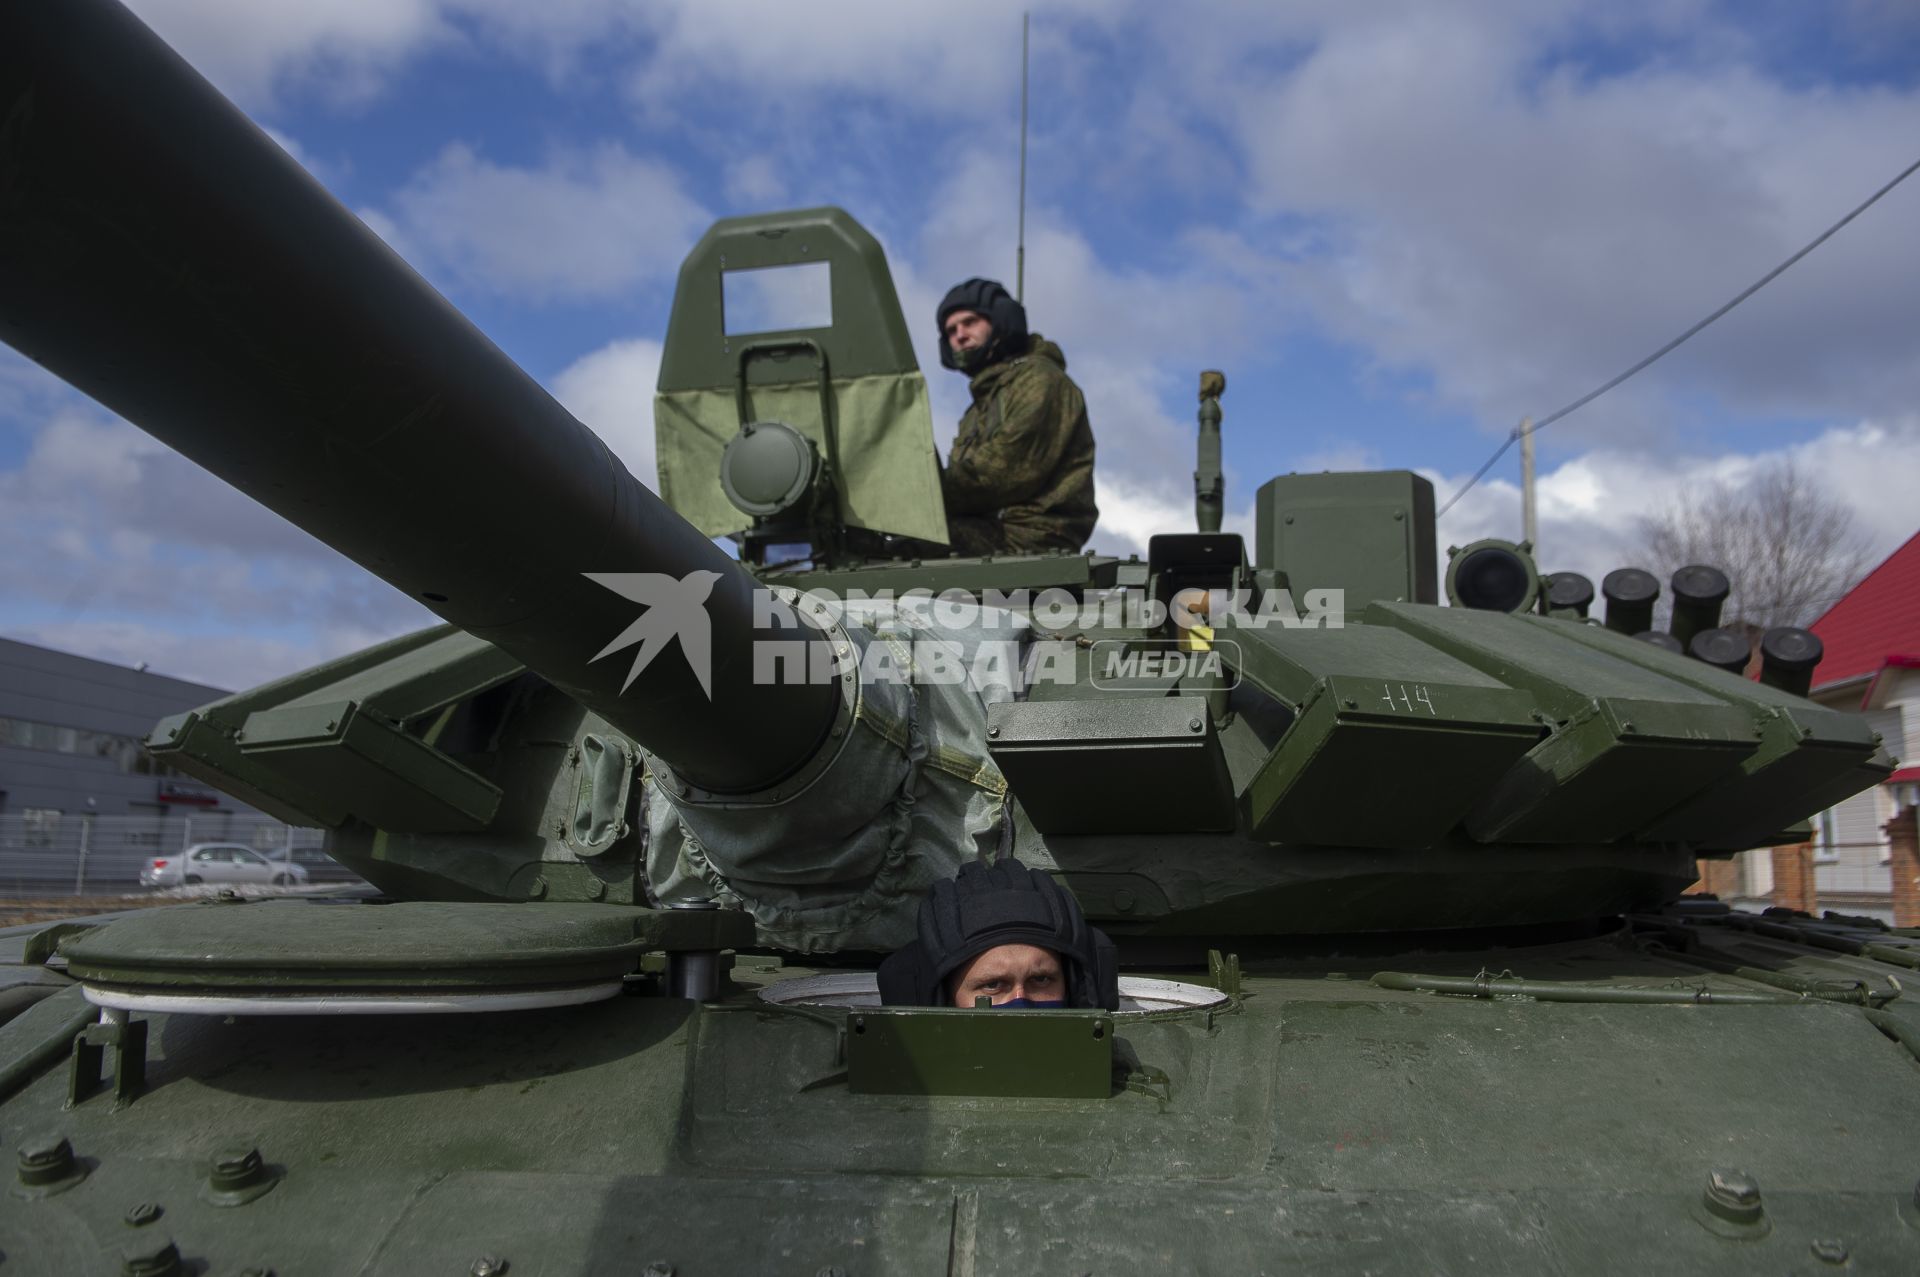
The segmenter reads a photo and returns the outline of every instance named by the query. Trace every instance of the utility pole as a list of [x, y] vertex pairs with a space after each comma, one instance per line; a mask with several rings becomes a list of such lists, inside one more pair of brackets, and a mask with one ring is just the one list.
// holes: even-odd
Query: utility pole
[[1219, 400], [1225, 389], [1225, 375], [1215, 369], [1200, 373], [1198, 421], [1198, 467], [1194, 475], [1198, 532], [1217, 533], [1221, 527], [1224, 503], [1224, 482], [1221, 458], [1221, 424], [1223, 415]]
[[1020, 145], [1019, 156], [1019, 200], [1015, 300], [1024, 303], [1024, 218], [1027, 176], [1028, 82], [1030, 13], [1023, 13]]
[[1537, 528], [1535, 478], [1535, 453], [1531, 418], [1524, 418], [1517, 430], [1521, 450], [1523, 539], [1533, 551], [1537, 560]]
[[74, 895], [83, 895], [86, 873], [86, 866], [89, 853], [94, 814], [91, 810], [82, 815], [79, 842]]

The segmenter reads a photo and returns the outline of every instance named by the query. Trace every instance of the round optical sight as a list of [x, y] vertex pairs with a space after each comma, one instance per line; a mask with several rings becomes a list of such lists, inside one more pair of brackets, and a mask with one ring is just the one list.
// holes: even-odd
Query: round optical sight
[[1469, 546], [1457, 553], [1449, 564], [1446, 589], [1449, 600], [1455, 605], [1476, 609], [1510, 613], [1531, 610], [1538, 598], [1540, 581], [1530, 556], [1522, 547], [1506, 541], [1486, 540]]

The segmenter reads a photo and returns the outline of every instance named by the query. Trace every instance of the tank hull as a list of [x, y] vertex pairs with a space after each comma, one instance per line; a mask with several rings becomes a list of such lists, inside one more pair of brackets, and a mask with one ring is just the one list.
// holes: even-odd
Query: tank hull
[[[1898, 999], [1872, 1006], [1900, 965], [1713, 921], [1668, 918], [1594, 937], [1496, 948], [1246, 958], [1237, 998], [1217, 1010], [1119, 1016], [1111, 1093], [1082, 1099], [872, 1095], [851, 1091], [841, 1041], [857, 1008], [770, 1008], [760, 990], [813, 972], [742, 958], [722, 999], [705, 1005], [647, 993], [575, 1008], [468, 1016], [238, 1019], [153, 1015], [145, 1091], [120, 1109], [103, 1093], [68, 1110], [66, 1068], [20, 1078], [23, 1051], [64, 1049], [85, 1009], [71, 988], [0, 1030], [0, 1070], [15, 1089], [0, 1110], [9, 1131], [58, 1130], [91, 1171], [58, 1196], [8, 1203], [9, 1258], [36, 1272], [94, 1271], [101, 1254], [162, 1231], [213, 1272], [263, 1264], [279, 1272], [460, 1273], [486, 1257], [526, 1272], [712, 1272], [979, 1273], [1020, 1271], [1373, 1272], [1744, 1272], [1805, 1267], [1811, 1245], [1841, 1246], [1861, 1271], [1910, 1271], [1920, 1260], [1912, 1151], [1920, 1143], [1915, 1014]], [[272, 1191], [237, 1208], [203, 1201], [210, 1158], [234, 1141], [256, 1145], [276, 1177]], [[1736, 1170], [1759, 1186], [1763, 1224], [1741, 1229], [1702, 1206], [1714, 1170]], [[1800, 931], [1920, 955], [1920, 936], [1800, 922]], [[1386, 973], [1483, 988], [1484, 996], [1393, 986]], [[156, 1223], [131, 1229], [123, 1217], [139, 1201], [161, 1207]], [[1833, 996], [1800, 997], [1787, 986], [1817, 977]]]

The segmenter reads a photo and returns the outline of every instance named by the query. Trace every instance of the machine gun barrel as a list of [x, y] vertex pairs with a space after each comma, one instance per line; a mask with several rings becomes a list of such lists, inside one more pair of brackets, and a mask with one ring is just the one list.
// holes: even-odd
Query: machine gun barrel
[[[604, 445], [265, 134], [131, 14], [112, 0], [10, 1], [0, 6], [0, 339], [469, 632], [494, 643], [709, 790], [739, 792], [773, 784], [805, 763], [829, 732], [838, 692], [826, 684], [755, 685], [754, 641], [812, 637], [801, 621], [754, 617], [752, 577], [628, 473]], [[671, 629], [642, 668], [634, 669], [638, 645], [594, 659], [641, 616], [642, 607], [583, 573], [651, 573], [679, 582], [709, 572], [710, 696], [689, 653], [706, 635]]]

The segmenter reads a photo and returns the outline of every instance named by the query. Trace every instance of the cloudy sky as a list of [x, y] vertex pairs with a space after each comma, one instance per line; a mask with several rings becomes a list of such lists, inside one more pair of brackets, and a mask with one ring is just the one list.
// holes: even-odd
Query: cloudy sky
[[[1252, 3], [1190, 7], [1087, 0], [1034, 5], [1027, 297], [1034, 326], [1065, 346], [1099, 437], [1100, 551], [1138, 550], [1152, 531], [1190, 528], [1194, 386], [1201, 367], [1224, 367], [1229, 517], [1246, 525], [1258, 483], [1285, 471], [1406, 466], [1430, 476], [1444, 501], [1515, 425], [1590, 390], [1730, 297], [1920, 156], [1920, 7], [1904, 0], [1803, 3]], [[1021, 6], [1010, 4], [515, 0], [138, 0], [135, 9], [652, 482], [651, 397], [674, 270], [714, 217], [831, 202], [849, 209], [885, 243], [934, 395], [939, 443], [950, 439], [965, 388], [933, 360], [931, 306], [959, 277], [1013, 274]], [[1634, 558], [1640, 516], [1787, 456], [1846, 498], [1878, 555], [1920, 528], [1920, 176], [1727, 318], [1645, 375], [1539, 435], [1543, 567], [1601, 573]], [[246, 686], [430, 620], [414, 604], [2, 348], [0, 355], [0, 634], [229, 687]], [[1520, 532], [1513, 454], [1441, 522], [1441, 544]]]

